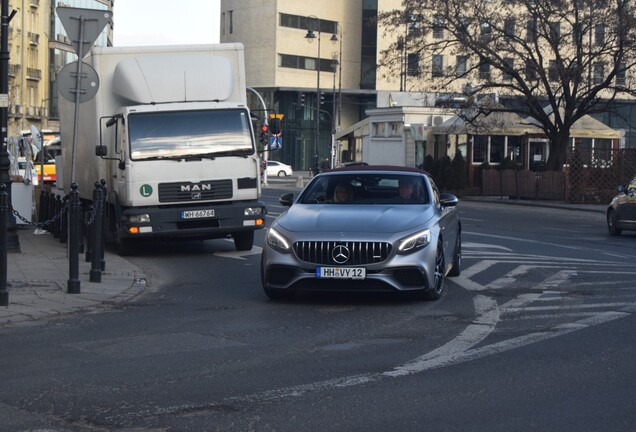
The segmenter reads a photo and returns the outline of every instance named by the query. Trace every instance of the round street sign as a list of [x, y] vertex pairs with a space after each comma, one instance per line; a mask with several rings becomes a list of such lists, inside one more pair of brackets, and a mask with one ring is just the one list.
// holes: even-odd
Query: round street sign
[[57, 78], [58, 86], [58, 90], [62, 97], [72, 102], [75, 102], [77, 89], [79, 86], [80, 97], [79, 102], [82, 103], [92, 99], [96, 94], [99, 88], [99, 78], [97, 73], [93, 67], [86, 63], [82, 63], [82, 75], [78, 85], [78, 81], [77, 72], [78, 62], [76, 61], [65, 65], [60, 71]]

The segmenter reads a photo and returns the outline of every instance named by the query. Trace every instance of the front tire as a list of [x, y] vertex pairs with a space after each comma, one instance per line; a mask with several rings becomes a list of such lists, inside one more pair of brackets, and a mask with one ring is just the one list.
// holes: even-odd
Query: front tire
[[461, 273], [461, 232], [456, 239], [456, 246], [454, 255], [453, 260], [453, 264], [448, 276], [453, 277], [459, 276]]
[[622, 230], [618, 227], [618, 221], [616, 213], [616, 211], [612, 209], [608, 211], [607, 216], [607, 223], [609, 234], [613, 236], [617, 236], [621, 234]]
[[437, 300], [442, 297], [445, 285], [445, 260], [442, 242], [438, 241], [437, 248], [434, 271], [434, 281], [432, 287], [423, 293], [423, 297], [425, 300], [432, 301]]
[[236, 250], [239, 251], [248, 251], [252, 249], [254, 240], [254, 231], [245, 231], [233, 233], [232, 237], [233, 237]]

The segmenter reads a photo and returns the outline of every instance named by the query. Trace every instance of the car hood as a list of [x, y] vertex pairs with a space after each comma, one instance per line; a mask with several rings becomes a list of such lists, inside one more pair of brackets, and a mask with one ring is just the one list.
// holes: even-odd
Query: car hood
[[403, 231], [423, 225], [432, 218], [435, 212], [431, 205], [403, 205], [399, 206], [391, 205], [346, 205], [294, 204], [288, 211], [277, 219], [277, 224], [287, 230], [294, 232], [304, 231], [325, 232], [345, 231], [350, 232], [387, 232], [394, 233]]

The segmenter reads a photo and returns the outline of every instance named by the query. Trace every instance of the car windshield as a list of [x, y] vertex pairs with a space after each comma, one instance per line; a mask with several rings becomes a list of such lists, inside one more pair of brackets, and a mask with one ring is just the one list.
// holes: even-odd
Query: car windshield
[[299, 203], [308, 204], [402, 204], [408, 205], [417, 204], [430, 204], [430, 198], [422, 176], [396, 173], [343, 173], [341, 174], [331, 174], [318, 177], [311, 182], [299, 198]]
[[242, 155], [254, 153], [250, 129], [250, 121], [248, 111], [239, 109], [228, 109], [226, 110], [208, 110], [172, 112], [155, 112], [131, 114], [128, 118], [130, 134], [131, 156], [133, 160], [164, 158], [197, 157], [198, 156], [211, 157], [227, 155]]

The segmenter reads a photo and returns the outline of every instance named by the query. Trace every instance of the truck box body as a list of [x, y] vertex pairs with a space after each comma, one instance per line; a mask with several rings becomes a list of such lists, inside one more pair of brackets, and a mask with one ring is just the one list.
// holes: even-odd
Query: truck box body
[[[68, 192], [72, 181], [77, 182], [82, 200], [90, 204], [96, 180], [106, 180], [112, 229], [118, 240], [134, 237], [198, 237], [209, 238], [232, 235], [239, 249], [251, 248], [254, 229], [262, 228], [265, 209], [260, 199], [259, 161], [247, 102], [242, 43], [209, 45], [93, 48], [84, 61], [95, 69], [99, 77], [99, 88], [94, 98], [80, 104], [80, 116], [75, 147], [75, 168], [73, 162], [74, 103], [59, 97], [64, 167], [64, 188]], [[106, 156], [96, 156], [96, 146], [102, 144], [107, 148]]]

